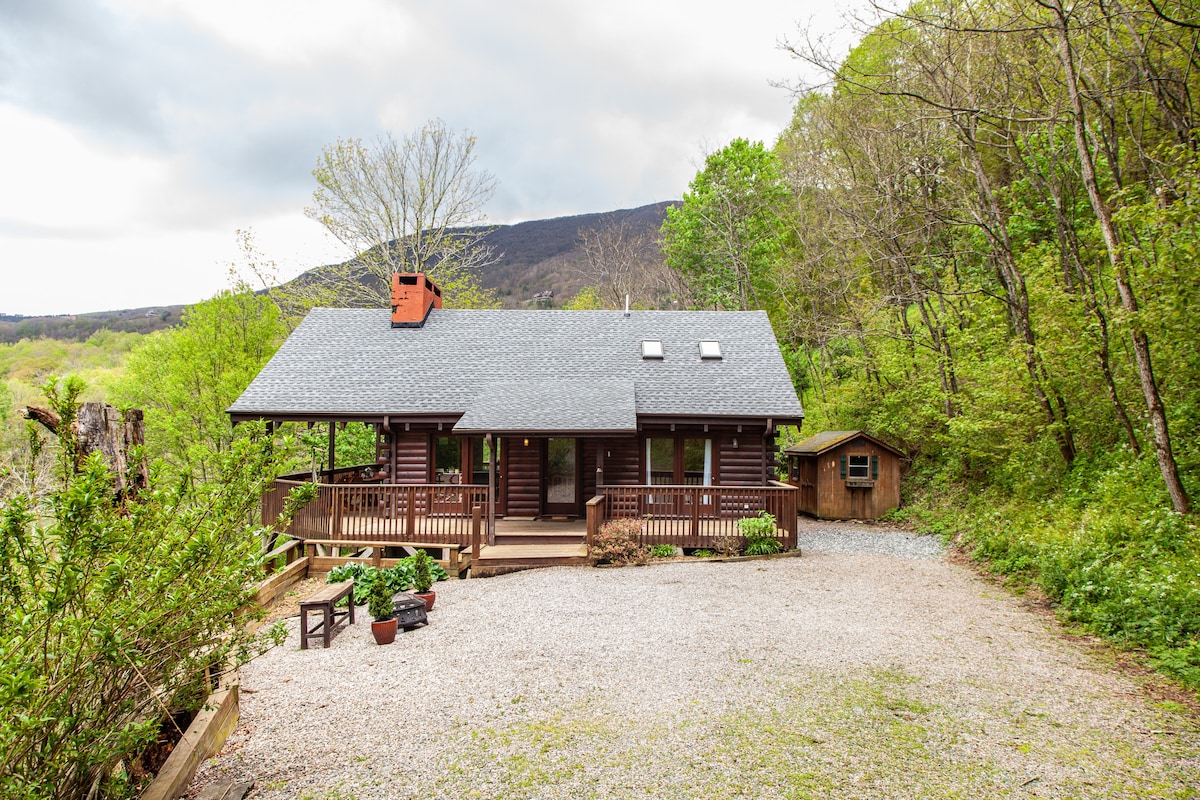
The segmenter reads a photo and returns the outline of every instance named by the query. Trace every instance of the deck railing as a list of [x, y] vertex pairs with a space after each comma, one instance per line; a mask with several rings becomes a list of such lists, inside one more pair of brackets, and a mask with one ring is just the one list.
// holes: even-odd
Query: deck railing
[[[488, 487], [475, 485], [427, 484], [340, 483], [318, 485], [316, 498], [297, 513], [285, 533], [298, 539], [357, 542], [391, 542], [470, 545], [473, 507], [488, 505]], [[281, 510], [283, 502], [291, 488], [307, 482], [290, 477], [276, 481], [274, 488], [263, 498], [262, 519], [264, 526], [274, 522]]]
[[588, 504], [588, 543], [605, 520], [621, 518], [638, 518], [643, 522], [642, 545], [668, 544], [686, 548], [703, 548], [712, 546], [718, 539], [740, 536], [739, 520], [765, 511], [775, 517], [782, 545], [789, 550], [797, 545], [797, 520], [796, 487], [773, 481], [770, 486], [750, 486], [746, 487], [675, 485], [633, 486], [613, 485], [599, 487], [597, 497]]

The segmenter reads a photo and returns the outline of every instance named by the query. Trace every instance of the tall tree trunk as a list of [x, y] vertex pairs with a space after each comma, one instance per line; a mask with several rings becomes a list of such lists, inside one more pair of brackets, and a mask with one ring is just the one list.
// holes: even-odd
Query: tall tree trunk
[[1076, 454], [1072, 431], [1063, 398], [1056, 394], [1052, 400], [1043, 386], [1046, 381], [1045, 369], [1037, 352], [1035, 332], [1032, 325], [1029, 300], [1024, 278], [1016, 263], [1012, 246], [1000, 207], [983, 164], [973, 124], [956, 116], [955, 123], [972, 163], [983, 217], [979, 221], [995, 253], [998, 275], [1005, 290], [1010, 318], [1017, 333], [1022, 338], [1026, 367], [1038, 402], [1054, 435], [1065, 463], [1070, 467]]
[[1120, 239], [1113, 220], [1112, 211], [1100, 191], [1096, 176], [1094, 158], [1087, 139], [1086, 118], [1078, 86], [1067, 13], [1059, 0], [1040, 3], [1054, 14], [1059, 58], [1062, 65], [1072, 112], [1074, 136], [1084, 184], [1093, 210], [1101, 227], [1110, 263], [1113, 270], [1122, 306], [1128, 314], [1132, 332], [1132, 342], [1142, 391], [1153, 430], [1156, 456], [1174, 510], [1180, 513], [1191, 513], [1190, 499], [1180, 479], [1172, 448], [1166, 415], [1154, 374], [1148, 337], [1138, 320], [1139, 305], [1129, 279], [1128, 268], [1120, 250]]

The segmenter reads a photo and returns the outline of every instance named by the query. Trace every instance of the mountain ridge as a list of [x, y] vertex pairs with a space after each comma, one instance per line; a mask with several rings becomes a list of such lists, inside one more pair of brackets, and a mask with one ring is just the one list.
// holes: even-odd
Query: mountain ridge
[[[570, 215], [499, 225], [478, 226], [489, 230], [483, 241], [501, 255], [497, 262], [479, 270], [480, 285], [496, 292], [504, 307], [519, 308], [534, 305], [557, 305], [588, 283], [580, 267], [585, 263], [579, 239], [580, 231], [625, 221], [633, 231], [657, 236], [668, 207], [680, 203], [673, 200], [653, 203], [634, 208]], [[42, 337], [73, 341], [85, 340], [98, 330], [149, 333], [179, 324], [186, 303], [73, 314], [45, 315], [0, 314], [0, 343], [12, 343], [21, 339]], [[295, 280], [331, 266], [323, 265], [308, 270]]]

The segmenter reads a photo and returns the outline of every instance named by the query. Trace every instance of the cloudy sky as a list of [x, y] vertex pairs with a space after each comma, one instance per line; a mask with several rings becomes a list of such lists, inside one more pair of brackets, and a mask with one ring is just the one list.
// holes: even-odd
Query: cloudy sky
[[771, 82], [798, 80], [805, 68], [778, 48], [779, 41], [811, 34], [832, 37], [843, 54], [853, 40], [835, 0], [616, 0], [582, 3], [547, 0], [337, 0], [0, 0], [0, 313], [67, 313], [196, 302], [226, 287], [229, 264], [239, 259], [235, 230], [252, 229], [261, 253], [278, 263], [283, 278], [348, 255], [303, 213], [314, 187], [311, 171], [323, 146], [339, 137], [370, 138], [385, 130], [405, 133], [436, 117], [478, 136], [478, 165], [496, 177], [499, 189], [486, 210], [490, 222], [501, 223], [631, 207], [681, 196], [705, 154], [739, 136], [771, 142], [789, 120], [792, 98]]

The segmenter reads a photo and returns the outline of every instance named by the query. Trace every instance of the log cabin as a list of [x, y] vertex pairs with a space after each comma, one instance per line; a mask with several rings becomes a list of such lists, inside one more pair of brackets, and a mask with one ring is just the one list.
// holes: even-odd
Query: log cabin
[[[330, 426], [328, 485], [343, 485], [340, 498], [323, 493], [292, 534], [329, 540], [465, 542], [472, 509], [478, 507], [487, 524], [484, 544], [496, 545], [496, 520], [587, 520], [589, 537], [604, 519], [635, 515], [647, 521], [645, 542], [699, 548], [741, 517], [765, 510], [776, 514], [786, 544], [795, 545], [795, 489], [775, 480], [780, 426], [801, 424], [803, 412], [765, 312], [650, 311], [474, 310], [442, 308], [439, 288], [424, 274], [397, 274], [392, 281], [392, 309], [314, 308], [228, 411], [235, 424], [248, 419]], [[333, 425], [357, 421], [376, 430], [376, 463], [334, 468]]]

